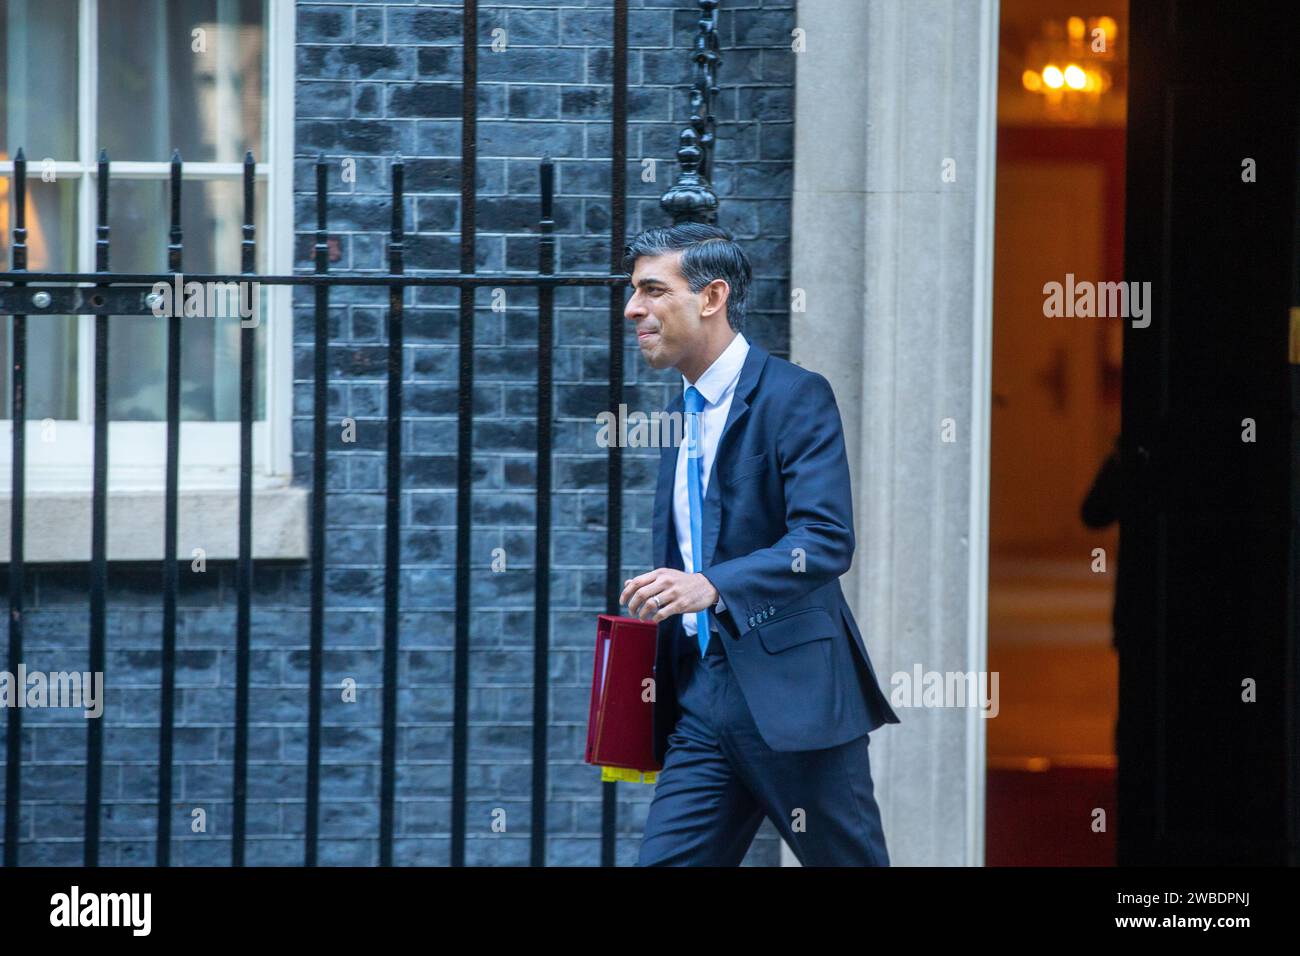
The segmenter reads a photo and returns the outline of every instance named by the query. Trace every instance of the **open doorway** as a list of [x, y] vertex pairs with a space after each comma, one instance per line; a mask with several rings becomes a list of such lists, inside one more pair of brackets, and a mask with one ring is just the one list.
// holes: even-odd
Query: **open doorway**
[[1115, 470], [1106, 466], [1119, 432], [1123, 320], [1116, 316], [1076, 314], [1074, 288], [1124, 279], [1125, 124], [1127, 87], [1127, 0], [1090, 5], [1065, 0], [1002, 0], [1000, 24], [990, 479], [988, 669], [999, 674], [999, 714], [987, 727], [987, 865], [1114, 865], [1115, 857], [1117, 658], [1111, 641], [1118, 540]]

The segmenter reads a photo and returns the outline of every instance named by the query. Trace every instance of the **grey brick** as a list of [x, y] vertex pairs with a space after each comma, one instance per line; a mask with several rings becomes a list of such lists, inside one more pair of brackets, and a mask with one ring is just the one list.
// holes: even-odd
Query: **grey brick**
[[313, 43], [332, 42], [345, 43], [353, 40], [352, 21], [352, 10], [348, 7], [307, 5], [299, 3], [297, 10], [296, 39], [302, 43]]

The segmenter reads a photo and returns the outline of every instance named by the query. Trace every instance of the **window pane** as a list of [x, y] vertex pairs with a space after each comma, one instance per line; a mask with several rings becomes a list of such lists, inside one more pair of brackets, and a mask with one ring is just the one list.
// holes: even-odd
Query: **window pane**
[[265, 159], [264, 112], [266, 81], [264, 49], [265, 27], [264, 0], [99, 0], [98, 91], [98, 138], [113, 160], [166, 161], [175, 147], [186, 161], [240, 161], [248, 148], [259, 161]]
[[77, 68], [78, 0], [0, 0], [0, 146], [11, 155], [21, 146], [34, 168], [42, 159], [77, 160]]
[[[27, 318], [26, 416], [29, 421], [46, 418], [69, 419], [77, 418], [77, 325], [75, 317], [44, 315]], [[75, 271], [75, 235], [78, 185], [75, 179], [47, 182], [28, 176], [26, 205], [28, 268], [33, 271]], [[0, 418], [12, 418], [12, 316], [3, 316], [0, 340]], [[10, 268], [12, 241], [12, 175], [0, 176], [0, 256], [6, 270]]]
[[[188, 421], [227, 421], [239, 419], [239, 319], [235, 316], [216, 318], [190, 316], [182, 319], [181, 418]], [[114, 317], [111, 323], [109, 358], [109, 405], [111, 420], [165, 420], [166, 318]], [[242, 232], [242, 182], [236, 179], [184, 182], [182, 192], [183, 268], [185, 273], [238, 273]], [[113, 180], [110, 205], [111, 263], [114, 271], [158, 273], [166, 271], [170, 205], [168, 183], [158, 180]], [[255, 418], [264, 418], [266, 347], [266, 290], [262, 290], [259, 314], [263, 319], [256, 328]], [[257, 183], [255, 221], [265, 223], [265, 187]], [[257, 270], [266, 269], [266, 235], [259, 236]]]

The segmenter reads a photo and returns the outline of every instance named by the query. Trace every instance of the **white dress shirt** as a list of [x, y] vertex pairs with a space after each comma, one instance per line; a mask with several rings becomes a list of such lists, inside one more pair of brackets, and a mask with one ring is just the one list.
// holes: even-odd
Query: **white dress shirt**
[[[712, 466], [742, 367], [750, 347], [743, 334], [737, 333], [731, 342], [695, 383], [690, 383], [683, 374], [683, 395], [692, 384], [702, 396], [705, 403], [700, 413], [701, 469], [701, 506], [706, 495]], [[689, 428], [684, 416], [682, 433], [683, 439], [677, 460], [673, 497], [673, 510], [678, 544], [686, 572], [694, 570], [690, 528], [689, 491], [687, 465], [688, 460]], [[687, 634], [696, 636], [698, 631], [697, 612], [682, 614], [683, 625]], [[711, 612], [715, 614], [726, 607], [720, 597]]]

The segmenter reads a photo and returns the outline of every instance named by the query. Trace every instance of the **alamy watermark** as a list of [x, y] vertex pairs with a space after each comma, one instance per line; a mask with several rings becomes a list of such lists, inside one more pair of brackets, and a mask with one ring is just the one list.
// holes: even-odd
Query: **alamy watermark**
[[68, 893], [57, 893], [50, 897], [51, 910], [49, 920], [52, 927], [119, 927], [130, 928], [134, 936], [148, 936], [151, 931], [151, 892], [98, 893], [81, 891], [79, 885], [72, 885]]
[[[640, 411], [629, 411], [626, 404], [620, 403], [617, 413], [610, 411], [603, 411], [596, 415], [597, 430], [596, 441], [598, 446], [603, 448], [614, 447], [648, 448], [677, 447], [683, 443], [683, 436], [687, 435], [686, 415], [681, 412], [656, 411], [648, 414]], [[695, 449], [695, 443], [686, 440], [688, 455]]]
[[1102, 282], [1082, 281], [1075, 283], [1074, 273], [1067, 273], [1065, 283], [1051, 281], [1044, 284], [1042, 291], [1044, 296], [1043, 314], [1048, 317], [1106, 317], [1133, 318], [1132, 328], [1144, 328], [1149, 327], [1152, 295], [1151, 282]]
[[19, 663], [17, 673], [0, 670], [0, 707], [37, 708], [84, 708], [83, 717], [98, 718], [103, 714], [103, 672], [53, 672], [28, 671], [25, 664]]
[[256, 327], [259, 323], [260, 286], [258, 282], [250, 280], [212, 281], [207, 282], [185, 281], [182, 273], [175, 273], [171, 284], [161, 281], [154, 284], [146, 300], [156, 317], [239, 318], [241, 327]]
[[961, 707], [978, 706], [984, 719], [996, 717], [999, 711], [999, 672], [985, 672], [923, 671], [919, 662], [912, 670], [895, 672], [892, 677], [890, 703], [894, 707]]

